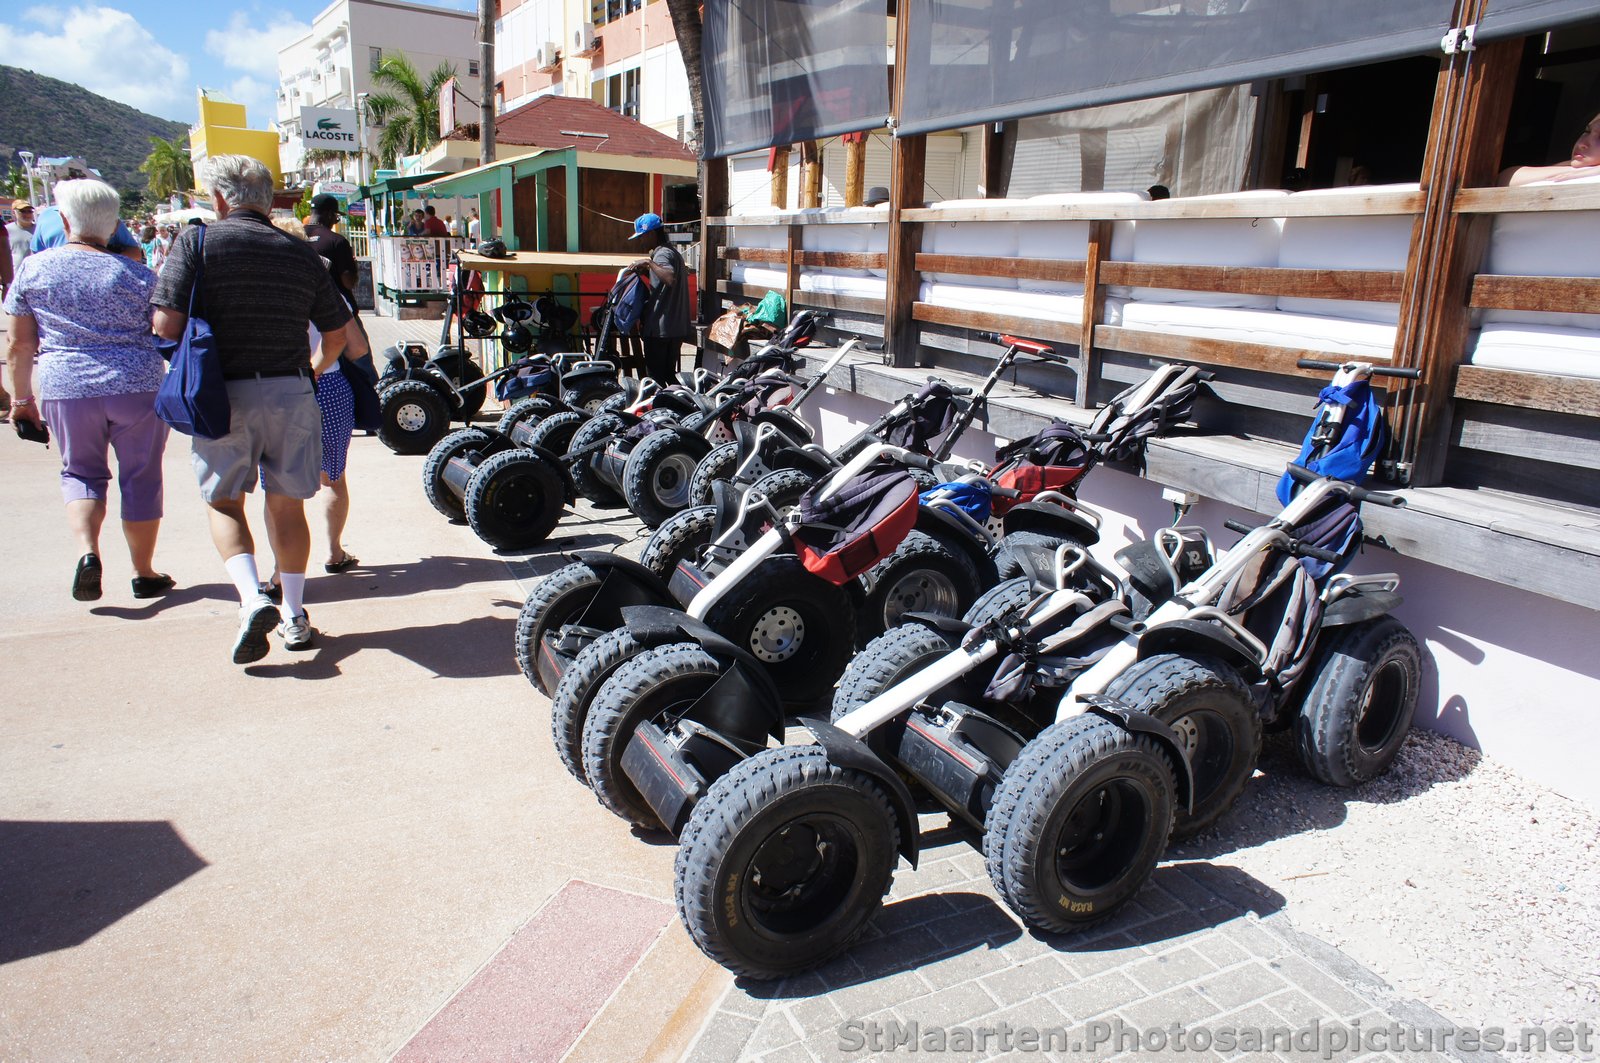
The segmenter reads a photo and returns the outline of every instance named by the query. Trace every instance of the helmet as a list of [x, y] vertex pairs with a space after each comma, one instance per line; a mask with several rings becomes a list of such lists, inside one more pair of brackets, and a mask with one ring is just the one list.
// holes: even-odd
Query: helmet
[[504, 242], [499, 239], [491, 239], [478, 244], [475, 250], [477, 254], [483, 257], [499, 259], [509, 257]]
[[505, 322], [526, 322], [536, 316], [536, 311], [534, 306], [516, 294], [509, 294], [502, 305], [494, 311], [494, 316]]
[[461, 323], [463, 332], [469, 337], [483, 339], [493, 335], [498, 327], [496, 321], [488, 314], [480, 310], [472, 310], [463, 315]]
[[519, 322], [512, 322], [503, 329], [500, 337], [503, 347], [508, 351], [516, 353], [526, 353], [532, 348], [534, 339], [533, 335], [527, 327]]

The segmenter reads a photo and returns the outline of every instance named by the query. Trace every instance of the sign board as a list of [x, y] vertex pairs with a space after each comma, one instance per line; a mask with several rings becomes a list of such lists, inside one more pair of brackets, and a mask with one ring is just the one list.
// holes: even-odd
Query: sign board
[[301, 107], [301, 142], [303, 150], [318, 150], [342, 152], [358, 152], [358, 126], [356, 110], [312, 107]]
[[356, 184], [349, 182], [329, 180], [316, 182], [314, 186], [314, 195], [326, 194], [347, 200], [356, 196], [359, 190]]
[[456, 104], [457, 82], [455, 77], [450, 77], [442, 86], [438, 94], [439, 112], [439, 134], [441, 138], [446, 137], [457, 128], [457, 113]]
[[358, 309], [371, 311], [375, 309], [375, 300], [373, 276], [373, 265], [370, 258], [358, 258], [357, 263], [358, 278], [354, 293], [355, 298]]

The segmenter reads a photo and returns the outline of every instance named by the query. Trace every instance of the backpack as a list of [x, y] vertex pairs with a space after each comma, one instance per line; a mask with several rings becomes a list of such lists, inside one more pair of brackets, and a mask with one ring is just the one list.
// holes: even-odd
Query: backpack
[[1038, 434], [1016, 442], [998, 452], [999, 463], [989, 477], [996, 486], [1021, 492], [1021, 499], [994, 498], [993, 508], [995, 513], [1003, 516], [1012, 506], [1028, 500], [1043, 491], [1052, 490], [1073, 494], [1089, 463], [1089, 448], [1080, 431], [1067, 421], [1056, 421]]
[[828, 480], [821, 481], [802, 496], [800, 503], [801, 528], [793, 535], [796, 552], [806, 570], [835, 585], [845, 585], [894, 551], [916, 523], [919, 500], [915, 482], [907, 470], [886, 460], [873, 463], [826, 500], [820, 499]]
[[651, 301], [651, 289], [645, 278], [630, 268], [616, 282], [608, 296], [608, 302], [611, 312], [611, 331], [618, 335], [630, 333], [640, 323]]
[[915, 451], [926, 452], [928, 443], [948, 430], [953, 422], [955, 411], [955, 396], [950, 386], [943, 381], [930, 380], [912, 398], [911, 409], [905, 419], [889, 428], [885, 435], [885, 442]]

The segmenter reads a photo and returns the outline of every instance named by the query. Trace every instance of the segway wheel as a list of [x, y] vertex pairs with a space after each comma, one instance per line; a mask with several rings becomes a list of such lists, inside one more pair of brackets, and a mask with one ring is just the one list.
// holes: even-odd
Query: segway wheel
[[865, 641], [901, 623], [902, 616], [909, 613], [928, 613], [955, 618], [965, 613], [980, 592], [979, 576], [976, 565], [966, 552], [924, 532], [912, 530], [889, 556], [880, 561], [860, 579], [867, 595], [858, 613], [857, 638]]
[[559, 758], [570, 774], [586, 786], [590, 785], [584, 768], [582, 748], [585, 724], [595, 697], [606, 682], [624, 664], [640, 653], [643, 648], [626, 628], [617, 628], [601, 636], [582, 650], [562, 676], [551, 697], [551, 721], [553, 742]]
[[589, 418], [583, 413], [568, 411], [546, 416], [534, 426], [527, 440], [528, 447], [540, 447], [556, 455], [564, 455], [577, 432]]
[[762, 661], [787, 704], [796, 708], [811, 708], [828, 696], [855, 649], [855, 608], [848, 591], [810, 574], [794, 556], [778, 556], [765, 561], [712, 606], [705, 620], [712, 628]]
[[1104, 717], [1086, 713], [1051, 725], [1030, 742], [1006, 771], [987, 816], [983, 848], [990, 879], [1006, 904], [1032, 929], [1053, 933], [1076, 932], [1108, 918], [1134, 897], [1145, 884], [1167, 845], [1175, 804], [1174, 770], [1156, 739], [1131, 733]]
[[738, 442], [720, 444], [699, 462], [692, 477], [690, 487], [691, 506], [709, 505], [713, 502], [712, 485], [718, 479], [731, 479], [738, 466]]
[[[887, 631], [874, 639], [850, 662], [840, 680], [832, 702], [831, 719], [835, 722], [927, 667], [959, 645], [959, 638], [916, 624], [908, 624]], [[946, 699], [954, 683], [923, 700], [936, 704]]]
[[669, 581], [681, 561], [697, 559], [701, 551], [711, 542], [716, 516], [715, 507], [699, 506], [681, 511], [662, 523], [651, 536], [640, 555], [640, 562], [663, 579]]
[[419, 380], [400, 380], [385, 389], [382, 398], [382, 422], [378, 434], [381, 442], [397, 454], [425, 454], [446, 435], [449, 429], [450, 411], [447, 402], [432, 385]]
[[776, 979], [814, 968], [851, 946], [878, 910], [891, 885], [900, 841], [892, 805], [881, 784], [867, 774], [833, 764], [819, 746], [769, 749], [743, 761], [717, 781], [694, 809], [683, 832], [675, 867], [675, 895], [680, 916], [693, 941], [707, 956], [737, 974], [756, 979]]
[[1172, 728], [1189, 761], [1195, 793], [1191, 812], [1178, 812], [1172, 837], [1185, 838], [1206, 831], [1220, 819], [1243, 791], [1254, 772], [1261, 748], [1262, 722], [1249, 687], [1232, 667], [1215, 659], [1161, 653], [1134, 664], [1109, 684], [1105, 693], [1151, 715]]
[[537, 690], [548, 696], [555, 690], [560, 672], [546, 656], [542, 647], [545, 634], [582, 619], [600, 629], [620, 625], [620, 614], [591, 617], [586, 615], [596, 599], [603, 577], [586, 563], [575, 561], [553, 572], [540, 581], [528, 596], [519, 614], [515, 636], [516, 659], [523, 674]]
[[622, 477], [624, 498], [631, 510], [648, 527], [654, 528], [692, 504], [690, 487], [698, 462], [697, 449], [677, 432], [663, 430], [651, 434], [637, 444], [629, 454]]
[[598, 412], [599, 408], [605, 400], [622, 390], [621, 385], [613, 379], [588, 379], [580, 382], [569, 390], [563, 390], [563, 397], [572, 407], [592, 413]]
[[1296, 745], [1303, 765], [1311, 776], [1328, 785], [1351, 787], [1378, 777], [1390, 768], [1412, 725], [1420, 685], [1422, 657], [1415, 637], [1394, 617], [1383, 616], [1345, 627], [1326, 629], [1295, 729]]
[[622, 665], [596, 693], [584, 723], [582, 748], [584, 773], [601, 804], [624, 820], [642, 829], [661, 830], [664, 826], [624, 772], [621, 763], [626, 748], [640, 724], [652, 721], [666, 726], [692, 712], [695, 703], [713, 686], [722, 673], [718, 661], [696, 643], [675, 643], [648, 649]]
[[529, 422], [536, 423], [544, 418], [567, 410], [562, 403], [547, 395], [532, 395], [519, 400], [503, 413], [496, 426], [496, 431], [508, 435], [517, 424]]
[[499, 550], [525, 550], [544, 541], [555, 527], [565, 509], [565, 486], [559, 472], [546, 459], [531, 451], [518, 449], [503, 452], [486, 460], [468, 482], [465, 498], [465, 513], [472, 530], [485, 542]]
[[1002, 582], [986, 591], [974, 602], [962, 619], [965, 624], [975, 627], [1010, 613], [1016, 613], [1033, 601], [1038, 594], [1026, 577], [1016, 577]]
[[594, 410], [594, 414], [620, 413], [630, 405], [636, 396], [632, 395], [625, 391], [620, 391], [605, 398]]
[[444, 483], [443, 474], [450, 461], [488, 444], [492, 438], [487, 432], [476, 428], [463, 428], [450, 433], [431, 449], [423, 467], [422, 477], [425, 496], [434, 508], [452, 522], [460, 523], [465, 520], [464, 502]]
[[[607, 507], [623, 505], [623, 497], [602, 480], [594, 467], [603, 457], [603, 451], [596, 451], [583, 458], [573, 459], [569, 465], [569, 471], [578, 494], [595, 505]], [[620, 415], [602, 414], [593, 417], [578, 429], [565, 452], [571, 454], [625, 429], [627, 424]]]
[[780, 469], [761, 478], [752, 485], [751, 490], [763, 493], [781, 516], [798, 506], [801, 498], [809, 488], [817, 482], [818, 477], [798, 469]]

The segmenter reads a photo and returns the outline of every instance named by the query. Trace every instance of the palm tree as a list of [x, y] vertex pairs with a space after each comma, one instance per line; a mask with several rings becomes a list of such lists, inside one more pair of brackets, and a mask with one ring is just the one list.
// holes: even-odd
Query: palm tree
[[392, 166], [400, 156], [419, 154], [439, 142], [439, 96], [446, 82], [456, 76], [455, 66], [443, 62], [424, 79], [403, 52], [384, 55], [372, 76], [374, 83], [388, 90], [368, 96], [367, 109], [372, 121], [380, 127], [377, 155], [383, 164]]
[[147, 175], [149, 192], [158, 200], [168, 198], [174, 191], [191, 189], [194, 185], [193, 166], [185, 136], [181, 135], [170, 140], [154, 136], [148, 138], [153, 148], [139, 168], [140, 172]]

